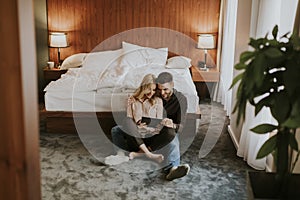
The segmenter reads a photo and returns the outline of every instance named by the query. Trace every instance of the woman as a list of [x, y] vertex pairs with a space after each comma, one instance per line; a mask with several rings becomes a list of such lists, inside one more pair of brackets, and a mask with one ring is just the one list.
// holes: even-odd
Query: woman
[[[127, 110], [126, 129], [127, 133], [134, 137], [129, 137], [130, 143], [137, 146], [138, 153], [133, 151], [129, 153], [129, 159], [133, 159], [136, 157], [141, 156], [145, 154], [148, 158], [152, 159], [160, 163], [164, 160], [163, 154], [155, 154], [150, 151], [145, 144], [143, 139], [145, 136], [141, 133], [141, 129], [151, 132], [146, 126], [146, 124], [142, 121], [144, 117], [145, 118], [153, 118], [162, 119], [163, 115], [163, 106], [162, 99], [156, 96], [156, 81], [155, 83], [156, 77], [152, 74], [147, 74], [143, 79], [139, 87], [129, 99], [128, 104]], [[154, 134], [160, 132], [158, 131], [152, 133]]]

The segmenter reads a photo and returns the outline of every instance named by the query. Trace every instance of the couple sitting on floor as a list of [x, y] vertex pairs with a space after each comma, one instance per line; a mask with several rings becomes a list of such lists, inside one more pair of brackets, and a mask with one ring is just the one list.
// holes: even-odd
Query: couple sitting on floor
[[157, 78], [153, 75], [149, 74], [144, 77], [140, 86], [128, 100], [127, 115], [123, 125], [113, 127], [111, 132], [112, 134], [113, 143], [119, 148], [129, 152], [129, 160], [143, 155], [159, 163], [163, 164], [167, 180], [171, 180], [182, 177], [188, 174], [190, 168], [188, 164], [180, 164], [180, 155], [178, 133], [182, 131], [183, 125], [185, 121], [187, 106], [187, 98], [182, 94], [174, 89], [174, 84], [172, 75], [167, 72], [161, 72]]

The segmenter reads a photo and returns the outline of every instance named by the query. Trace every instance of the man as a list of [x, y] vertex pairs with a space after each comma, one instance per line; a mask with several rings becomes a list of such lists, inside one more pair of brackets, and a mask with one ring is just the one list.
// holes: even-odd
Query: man
[[[172, 131], [165, 131], [157, 135], [153, 136], [152, 141], [161, 141], [167, 139], [170, 134], [172, 137], [172, 140], [162, 147], [157, 151], [164, 155], [164, 170], [166, 173], [166, 180], [172, 180], [183, 177], [189, 173], [190, 168], [188, 164], [180, 164], [180, 154], [178, 134], [182, 131], [185, 120], [187, 107], [187, 99], [183, 94], [179, 92], [174, 89], [174, 85], [173, 78], [171, 74], [167, 72], [161, 72], [156, 81], [159, 94], [163, 100], [164, 112], [164, 117], [167, 117], [162, 120], [162, 124], [165, 126], [175, 130], [176, 134], [172, 135]], [[117, 126], [112, 128], [112, 137], [114, 144], [123, 149], [128, 149], [126, 142], [126, 136], [119, 126]]]
[[188, 174], [190, 169], [189, 164], [180, 164], [180, 155], [178, 134], [182, 131], [185, 120], [187, 108], [187, 99], [183, 94], [179, 92], [174, 89], [174, 85], [173, 78], [171, 74], [167, 72], [161, 72], [156, 80], [159, 93], [163, 101], [164, 110], [167, 118], [163, 119], [163, 123], [165, 126], [174, 128], [176, 133], [177, 133], [172, 141], [166, 146], [168, 151], [168, 155], [164, 155], [166, 160], [167, 166], [165, 169], [167, 172], [166, 179], [171, 180], [182, 177]]

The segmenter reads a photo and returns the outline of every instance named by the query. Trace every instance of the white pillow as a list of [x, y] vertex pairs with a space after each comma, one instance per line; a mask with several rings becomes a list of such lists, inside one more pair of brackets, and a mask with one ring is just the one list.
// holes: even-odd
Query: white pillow
[[88, 54], [84, 53], [76, 53], [78, 54], [74, 54], [66, 58], [63, 62], [61, 66], [61, 69], [65, 69], [78, 67], [82, 65], [83, 62], [85, 57]]
[[155, 64], [149, 64], [151, 65], [147, 65], [139, 67], [133, 68], [129, 68], [129, 69], [124, 77], [121, 81], [122, 83], [121, 85], [123, 89], [137, 89], [140, 85], [144, 76], [147, 74], [152, 74], [156, 76], [157, 77], [161, 72], [166, 71], [165, 66], [158, 66]]
[[122, 55], [122, 49], [117, 49], [119, 50], [113, 50], [96, 52], [88, 53], [83, 63], [83, 64], [82, 68], [87, 69], [99, 70], [101, 71], [106, 69], [112, 65], [112, 64], [119, 63]]
[[167, 61], [166, 69], [167, 68], [180, 69], [187, 68], [191, 67], [191, 59], [183, 56], [176, 56], [169, 58]]
[[137, 67], [146, 65], [150, 64], [165, 65], [166, 63], [167, 58], [168, 54], [168, 48], [161, 48], [157, 49], [148, 47], [143, 47], [138, 45], [132, 44], [126, 42], [122, 42], [123, 52], [124, 50], [124, 55], [121, 61], [121, 65], [126, 65], [132, 67]]

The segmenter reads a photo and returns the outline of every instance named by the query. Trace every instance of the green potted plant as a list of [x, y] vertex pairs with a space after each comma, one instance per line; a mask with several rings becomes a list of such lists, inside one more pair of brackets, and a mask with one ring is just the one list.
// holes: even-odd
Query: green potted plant
[[[276, 168], [276, 172], [271, 180], [275, 185], [271, 187], [272, 193], [272, 198], [292, 198], [296, 195], [299, 195], [299, 185], [294, 194], [291, 190], [297, 184], [299, 184], [299, 176], [294, 180], [291, 175], [299, 156], [299, 149], [296, 137], [296, 129], [300, 127], [300, 39], [298, 35], [293, 34], [289, 37], [287, 33], [278, 39], [278, 26], [273, 27], [272, 38], [268, 40], [267, 35], [263, 38], [254, 39], [250, 38], [249, 44], [254, 50], [243, 52], [240, 56], [239, 63], [235, 64], [235, 69], [243, 71], [233, 79], [231, 88], [239, 82], [236, 97], [236, 103], [233, 112], [237, 112], [237, 123], [245, 119], [246, 106], [247, 102], [254, 106], [256, 115], [260, 112], [263, 107], [269, 108], [272, 115], [278, 124], [273, 124], [263, 123], [251, 129], [254, 133], [263, 134], [274, 131], [276, 134], [269, 138], [262, 146], [257, 155], [257, 159], [262, 158], [272, 153]], [[292, 153], [296, 154], [296, 160], [292, 163]], [[260, 179], [263, 176], [259, 175]]]

